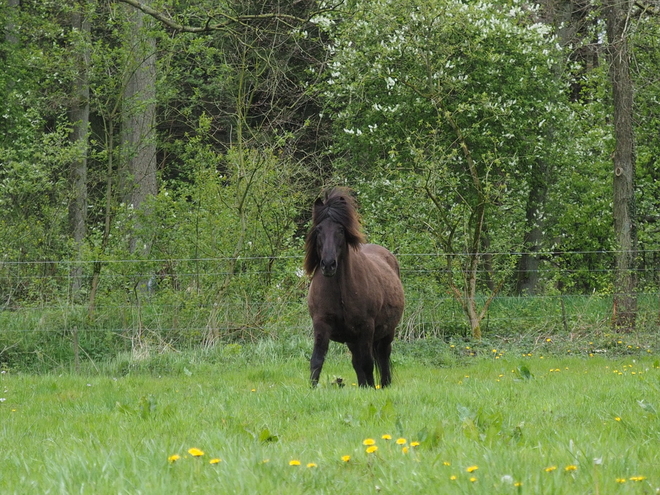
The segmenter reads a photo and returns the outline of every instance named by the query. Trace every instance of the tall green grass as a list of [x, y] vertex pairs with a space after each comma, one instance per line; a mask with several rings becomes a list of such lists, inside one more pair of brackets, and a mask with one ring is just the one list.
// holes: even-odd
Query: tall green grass
[[[140, 360], [126, 355], [78, 374], [31, 376], [4, 372], [0, 377], [0, 446], [0, 492], [21, 494], [62, 493], [116, 494], [121, 493], [389, 493], [496, 494], [655, 493], [660, 484], [660, 372], [656, 358], [644, 348], [615, 358], [566, 355], [564, 344], [555, 342], [561, 352], [513, 347], [509, 350], [440, 342], [395, 347], [396, 370], [393, 387], [383, 390], [363, 390], [352, 385], [355, 376], [342, 346], [333, 346], [317, 389], [308, 388], [306, 352], [302, 340], [286, 345], [279, 342], [223, 346], [205, 352], [164, 354]], [[378, 450], [367, 454], [364, 440], [373, 439]], [[198, 448], [205, 454], [195, 458], [187, 450]], [[332, 383], [339, 376], [347, 385], [341, 389]]]
[[[122, 353], [145, 354], [193, 350], [215, 345], [256, 343], [266, 341], [296, 342], [309, 336], [311, 325], [304, 298], [304, 291], [285, 298], [223, 300], [216, 310], [191, 296], [188, 300], [171, 299], [172, 294], [165, 292], [153, 296], [98, 305], [91, 317], [85, 307], [73, 305], [27, 306], [11, 311], [0, 311], [0, 367], [7, 370], [43, 373], [70, 369], [78, 363], [91, 362], [97, 365]], [[501, 340], [521, 342], [524, 348], [537, 348], [549, 336], [576, 343], [582, 352], [588, 352], [589, 348], [613, 347], [611, 341], [619, 337], [610, 335], [611, 301], [610, 296], [593, 295], [589, 296], [499, 297], [492, 303], [482, 326], [485, 342]], [[407, 307], [397, 333], [399, 340], [409, 342], [437, 339], [458, 341], [469, 338], [470, 332], [458, 303], [450, 297], [418, 297], [414, 294], [407, 294]], [[658, 294], [639, 294], [638, 333], [634, 334], [638, 342], [656, 342], [658, 338]]]

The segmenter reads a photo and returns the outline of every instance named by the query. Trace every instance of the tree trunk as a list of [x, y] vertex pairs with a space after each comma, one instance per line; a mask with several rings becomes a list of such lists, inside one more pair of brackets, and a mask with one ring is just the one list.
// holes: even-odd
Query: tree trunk
[[7, 9], [10, 14], [7, 16], [11, 20], [4, 26], [5, 34], [5, 41], [11, 45], [17, 45], [19, 41], [13, 16], [17, 14], [20, 4], [20, 0], [7, 0]]
[[635, 267], [637, 246], [634, 187], [635, 179], [635, 152], [633, 122], [633, 86], [630, 73], [630, 56], [627, 35], [632, 5], [631, 0], [609, 0], [605, 3], [610, 69], [609, 73], [612, 88], [615, 144], [613, 159], [613, 216], [617, 249], [613, 304], [613, 326], [616, 331], [632, 331], [635, 327], [637, 308]]
[[520, 295], [532, 295], [536, 293], [536, 285], [539, 280], [539, 266], [541, 261], [537, 253], [543, 241], [543, 216], [548, 190], [548, 181], [549, 167], [542, 161], [534, 166], [530, 180], [530, 188], [525, 209], [526, 224], [527, 228], [524, 239], [524, 251], [518, 261], [518, 277], [516, 281], [516, 293]]
[[[129, 30], [127, 38], [127, 48], [129, 52], [128, 73], [123, 105], [122, 138], [122, 190], [124, 201], [134, 209], [139, 209], [148, 197], [157, 194], [155, 121], [156, 117], [156, 40], [147, 32], [148, 16], [141, 11], [128, 7]], [[134, 252], [138, 245], [138, 238], [133, 234], [130, 241], [130, 250]], [[143, 239], [144, 251], [148, 250], [147, 242]]]
[[89, 117], [89, 90], [88, 71], [91, 57], [88, 43], [90, 32], [90, 24], [85, 12], [83, 3], [82, 11], [72, 12], [71, 21], [71, 27], [74, 32], [74, 45], [70, 53], [75, 57], [76, 73], [72, 87], [72, 96], [68, 114], [72, 127], [69, 138], [77, 153], [70, 167], [70, 187], [69, 214], [70, 234], [74, 242], [75, 260], [70, 272], [72, 300], [76, 300], [81, 288], [83, 271], [82, 266], [79, 262], [82, 256], [82, 247], [86, 232], [87, 210], [87, 160]]

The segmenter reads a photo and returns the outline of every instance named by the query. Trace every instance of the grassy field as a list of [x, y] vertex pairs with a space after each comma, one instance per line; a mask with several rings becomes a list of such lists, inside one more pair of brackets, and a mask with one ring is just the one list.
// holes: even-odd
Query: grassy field
[[[130, 359], [119, 359], [89, 373], [33, 376], [4, 372], [0, 377], [0, 493], [160, 494], [165, 493], [400, 493], [567, 494], [656, 493], [660, 483], [660, 368], [651, 350], [637, 349], [610, 359], [599, 355], [578, 357], [491, 349], [471, 358], [469, 346], [452, 347], [443, 343], [435, 350], [442, 360], [420, 359], [402, 344], [398, 347], [394, 385], [386, 390], [363, 390], [351, 385], [355, 377], [343, 348], [335, 346], [331, 352], [318, 389], [307, 387], [307, 364], [301, 343], [299, 356], [289, 350], [286, 359], [261, 344], [262, 348], [229, 346], [211, 352], [163, 357], [132, 367]], [[342, 389], [331, 383], [338, 375], [348, 384]]]

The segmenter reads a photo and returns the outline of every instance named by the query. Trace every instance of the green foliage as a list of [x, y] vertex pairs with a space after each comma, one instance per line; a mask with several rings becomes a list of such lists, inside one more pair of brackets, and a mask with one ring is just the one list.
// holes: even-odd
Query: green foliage
[[[556, 150], [548, 132], [560, 133], [565, 112], [561, 105], [562, 89], [552, 71], [561, 58], [545, 25], [530, 23], [527, 12], [517, 7], [507, 11], [481, 3], [468, 5], [454, 1], [398, 3], [380, 2], [360, 11], [352, 22], [341, 24], [336, 35], [335, 54], [326, 92], [337, 125], [337, 152], [348, 152], [346, 177], [359, 181], [361, 191], [376, 189], [365, 202], [368, 209], [374, 198], [392, 202], [391, 210], [408, 213], [399, 223], [406, 226], [399, 231], [396, 223], [384, 222], [400, 239], [429, 230], [433, 238], [421, 252], [434, 252], [439, 246], [446, 252], [473, 252], [471, 241], [476, 203], [486, 201], [489, 247], [493, 252], [514, 251], [521, 245], [527, 182], [536, 160], [547, 160]], [[467, 172], [471, 159], [475, 165], [474, 174]]]
[[[635, 128], [636, 136], [637, 166], [636, 172], [637, 184], [637, 213], [639, 221], [638, 233], [640, 249], [652, 251], [640, 263], [642, 269], [652, 272], [651, 266], [656, 264], [657, 251], [660, 246], [659, 230], [657, 224], [658, 199], [660, 195], [659, 187], [660, 171], [658, 167], [660, 154], [660, 114], [658, 110], [658, 95], [660, 91], [660, 59], [658, 55], [660, 51], [660, 23], [657, 16], [650, 16], [637, 25], [632, 38], [632, 44], [635, 55], [635, 60], [633, 78], [637, 81], [635, 98], [636, 108]], [[656, 281], [654, 277], [645, 282], [650, 285]]]
[[[288, 253], [297, 252], [298, 246], [292, 243], [297, 228], [296, 215], [307, 201], [302, 189], [305, 177], [296, 167], [266, 151], [230, 149], [226, 155], [218, 154], [198, 139], [189, 141], [185, 158], [193, 172], [190, 184], [176, 184], [173, 189], [165, 188], [137, 213], [126, 206], [118, 212], [113, 227], [111, 243], [99, 259], [110, 262], [100, 285], [100, 312], [123, 307], [127, 298], [137, 307], [145, 321], [153, 321], [148, 327], [156, 331], [147, 341], [154, 343], [153, 338], [177, 345], [189, 345], [210, 339], [239, 337], [254, 331], [258, 335], [266, 321], [278, 318], [278, 309], [283, 298], [300, 299], [301, 292], [296, 260], [287, 258]], [[141, 252], [130, 253], [127, 240], [132, 234], [144, 240], [149, 250], [147, 261]], [[150, 313], [153, 306], [171, 308], [164, 314]], [[111, 263], [117, 259], [136, 262]]]

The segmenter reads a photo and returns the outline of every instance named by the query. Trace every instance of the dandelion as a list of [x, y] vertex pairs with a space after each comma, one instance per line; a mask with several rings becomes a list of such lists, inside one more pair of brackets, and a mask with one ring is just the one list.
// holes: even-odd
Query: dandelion
[[478, 469], [478, 466], [474, 465], [466, 468], [466, 470], [468, 473], [472, 473]]
[[470, 476], [469, 481], [473, 483], [477, 481], [477, 478], [475, 477], [471, 477]]
[[556, 470], [558, 468], [555, 466], [550, 466], [546, 468], [545, 467], [545, 472], [552, 472]]
[[209, 461], [210, 464], [219, 464], [221, 461], [222, 460], [218, 458], [214, 458]]
[[522, 487], [522, 482], [518, 481], [514, 483], [514, 487]]
[[615, 421], [620, 422], [621, 420], [621, 418], [617, 416], [617, 417], [614, 418]]
[[363, 440], [363, 442], [362, 442], [364, 446], [371, 446], [375, 445], [376, 441], [375, 440], [371, 438], [366, 438], [368, 439]]
[[420, 442], [416, 441], [414, 441], [410, 443], [411, 448], [412, 447], [416, 447], [420, 445]]
[[647, 478], [644, 476], [634, 476], [629, 478], [631, 482], [632, 481], [637, 482], [645, 480]]
[[407, 454], [409, 452], [409, 448], [406, 446], [405, 445], [402, 449], [402, 453], [405, 454]]
[[404, 438], [399, 438], [396, 440], [396, 444], [401, 445], [403, 445], [407, 443], [407, 440]]
[[378, 447], [374, 445], [372, 445], [368, 447], [367, 446], [366, 453], [370, 454], [375, 453], [378, 449]]
[[313, 468], [317, 467], [317, 464], [312, 462], [311, 462], [307, 464], [307, 468]]
[[180, 459], [181, 458], [180, 455], [176, 454], [174, 454], [168, 457], [168, 462], [173, 463]]
[[450, 478], [451, 481], [453, 481], [457, 480], [457, 476], [455, 475], [451, 475]]
[[443, 465], [445, 466], [449, 466], [452, 464], [448, 461], [443, 461]]
[[568, 472], [575, 471], [577, 470], [577, 466], [575, 465], [569, 465], [565, 467], [565, 471]]
[[351, 457], [350, 455], [345, 455], [341, 457], [341, 460], [346, 463], [350, 461]]
[[392, 438], [392, 436], [388, 434], [383, 434], [381, 438], [385, 440], [391, 440]]
[[190, 448], [188, 451], [189, 454], [194, 457], [200, 457], [204, 455], [204, 452], [201, 450], [197, 448]]
[[620, 483], [621, 484], [626, 483], [627, 480], [624, 478], [616, 478], [616, 483]]
[[289, 465], [292, 466], [300, 466], [301, 464], [301, 462], [299, 460], [293, 459], [289, 461]]

